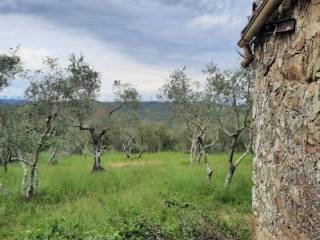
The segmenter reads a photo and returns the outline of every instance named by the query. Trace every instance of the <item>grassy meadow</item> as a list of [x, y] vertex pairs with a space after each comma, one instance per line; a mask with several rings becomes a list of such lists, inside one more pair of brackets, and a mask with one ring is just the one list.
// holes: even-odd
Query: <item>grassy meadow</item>
[[25, 202], [20, 198], [22, 170], [19, 164], [9, 166], [9, 172], [5, 173], [0, 168], [0, 181], [10, 193], [0, 196], [0, 239], [95, 239], [99, 240], [126, 239], [250, 239], [251, 211], [251, 183], [252, 161], [250, 156], [242, 162], [237, 171], [230, 189], [224, 189], [224, 180], [227, 170], [226, 154], [220, 154], [210, 155], [210, 162], [213, 168], [214, 174], [211, 180], [207, 180], [206, 169], [204, 165], [196, 166], [189, 164], [189, 155], [181, 153], [166, 152], [154, 154], [145, 154], [141, 160], [135, 158], [127, 160], [124, 154], [115, 152], [106, 152], [103, 157], [104, 172], [91, 174], [92, 161], [89, 155], [86, 161], [83, 156], [60, 156], [58, 165], [51, 166], [47, 164], [47, 155], [43, 153], [39, 167], [39, 189], [35, 198], [29, 202]]

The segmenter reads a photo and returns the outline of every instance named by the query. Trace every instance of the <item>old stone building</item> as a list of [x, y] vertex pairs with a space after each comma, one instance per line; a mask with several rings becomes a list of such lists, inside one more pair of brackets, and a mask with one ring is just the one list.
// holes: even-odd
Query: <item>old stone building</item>
[[[259, 26], [248, 39], [244, 39], [251, 29], [245, 29], [239, 45], [245, 48], [247, 66], [250, 62], [257, 74], [255, 85], [253, 119], [255, 146], [253, 202], [253, 239], [262, 240], [320, 239], [320, 0], [305, 0], [277, 1], [271, 8], [271, 12], [264, 14], [262, 9], [273, 1], [264, 0], [256, 15], [262, 14], [264, 25], [277, 20], [286, 19], [294, 20], [296, 28], [281, 32], [276, 23], [272, 33], [267, 33], [265, 28]], [[251, 22], [251, 26], [258, 19], [257, 15]], [[251, 49], [247, 50], [244, 42], [247, 42]]]

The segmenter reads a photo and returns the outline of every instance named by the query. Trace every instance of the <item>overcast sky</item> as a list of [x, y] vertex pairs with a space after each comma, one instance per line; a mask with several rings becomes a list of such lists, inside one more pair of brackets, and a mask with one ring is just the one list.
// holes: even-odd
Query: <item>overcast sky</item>
[[[236, 44], [239, 39], [240, 32], [246, 23], [246, 16], [250, 14], [251, 0], [0, 0], [0, 51], [4, 52], [13, 47], [21, 45], [20, 53], [26, 68], [34, 68], [39, 67], [42, 57], [51, 56], [59, 58], [62, 65], [66, 63], [68, 56], [72, 53], [83, 53], [89, 63], [102, 73], [102, 87], [100, 95], [101, 100], [112, 98], [111, 87], [113, 80], [122, 80], [135, 85], [147, 101], [152, 99], [167, 77], [174, 69], [186, 66], [189, 74], [196, 80], [200, 80], [204, 78], [201, 72], [205, 65], [212, 60], [222, 68], [232, 68], [238, 65], [239, 59]], [[15, 96], [22, 96], [27, 84], [24, 80], [16, 80], [0, 95]]]

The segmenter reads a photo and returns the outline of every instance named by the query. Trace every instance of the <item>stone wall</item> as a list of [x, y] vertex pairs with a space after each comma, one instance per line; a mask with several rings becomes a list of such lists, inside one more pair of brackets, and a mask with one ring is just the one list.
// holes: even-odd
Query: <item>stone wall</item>
[[275, 18], [293, 17], [297, 19], [297, 28], [295, 33], [271, 36], [260, 37], [255, 45], [255, 59], [254, 66], [257, 72], [257, 79], [255, 83], [254, 106], [253, 116], [254, 120], [254, 132], [256, 157], [254, 161], [253, 216], [253, 239], [262, 240], [311, 239], [320, 239], [320, 101], [320, 0], [300, 1], [285, 1], [279, 12], [275, 13]]

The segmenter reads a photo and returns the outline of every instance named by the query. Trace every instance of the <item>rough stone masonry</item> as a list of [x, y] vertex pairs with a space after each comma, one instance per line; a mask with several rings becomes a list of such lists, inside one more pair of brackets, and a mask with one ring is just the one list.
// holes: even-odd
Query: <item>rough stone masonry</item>
[[280, 239], [278, 240], [320, 239], [320, 0], [285, 1], [274, 15], [273, 19], [282, 19], [293, 16], [297, 21], [296, 33], [270, 35], [257, 38], [254, 48], [255, 59], [253, 65], [257, 72], [257, 78], [255, 86], [253, 118], [256, 157], [254, 161], [253, 216], [253, 239], [262, 240]]

